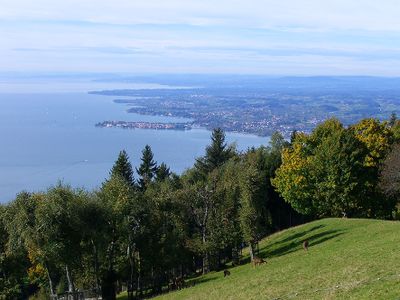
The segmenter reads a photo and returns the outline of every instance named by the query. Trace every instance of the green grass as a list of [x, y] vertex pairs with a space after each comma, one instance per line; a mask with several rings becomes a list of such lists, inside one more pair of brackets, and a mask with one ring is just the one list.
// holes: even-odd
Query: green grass
[[[222, 272], [215, 272], [194, 279], [194, 286], [159, 296], [155, 299], [400, 299], [400, 222], [358, 219], [324, 219], [286, 230], [272, 235], [260, 243], [260, 256], [266, 258], [269, 263], [253, 268], [249, 263], [230, 269], [231, 276], [224, 278]], [[308, 239], [310, 244], [308, 253], [304, 251], [301, 244], [304, 239]]]

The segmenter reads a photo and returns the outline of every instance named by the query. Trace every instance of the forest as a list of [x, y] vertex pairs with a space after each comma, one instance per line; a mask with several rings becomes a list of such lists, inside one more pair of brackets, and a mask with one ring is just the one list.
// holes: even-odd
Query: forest
[[195, 164], [181, 175], [174, 174], [166, 164], [157, 162], [149, 145], [144, 146], [140, 166], [132, 166], [126, 151], [120, 152], [107, 178], [97, 190], [76, 189], [60, 181], [43, 192], [21, 192], [9, 203], [0, 206], [0, 299], [54, 299], [67, 294], [76, 295], [81, 292], [94, 297], [101, 295], [103, 299], [115, 299], [118, 292], [127, 291], [129, 299], [140, 299], [183, 287], [186, 279], [213, 271], [225, 269], [227, 264], [237, 265], [249, 262], [242, 258], [242, 249], [249, 248], [250, 260], [258, 259], [258, 242], [270, 234], [295, 225], [326, 217], [393, 219], [400, 219], [400, 122], [393, 113], [390, 120], [364, 119], [350, 126], [344, 126], [339, 120], [332, 118], [320, 124], [309, 134], [294, 131], [288, 141], [278, 132], [273, 134], [268, 147], [253, 148], [240, 152], [226, 143], [223, 129], [213, 129], [210, 143], [202, 157], [197, 158]]

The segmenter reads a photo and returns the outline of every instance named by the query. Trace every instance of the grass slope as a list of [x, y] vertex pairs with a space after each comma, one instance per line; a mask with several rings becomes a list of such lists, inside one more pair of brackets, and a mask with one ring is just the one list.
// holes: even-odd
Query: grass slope
[[[268, 263], [254, 269], [249, 263], [230, 269], [231, 276], [224, 278], [222, 272], [215, 272], [194, 279], [195, 286], [160, 296], [156, 299], [400, 299], [400, 222], [357, 219], [324, 219], [277, 233], [262, 241], [260, 245], [260, 256], [268, 258]], [[309, 239], [310, 244], [308, 253], [303, 250], [301, 243], [304, 239]]]

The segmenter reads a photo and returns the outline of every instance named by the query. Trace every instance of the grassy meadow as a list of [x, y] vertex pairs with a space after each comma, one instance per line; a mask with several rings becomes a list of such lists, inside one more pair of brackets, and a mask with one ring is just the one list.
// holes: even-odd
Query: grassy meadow
[[[260, 257], [267, 258], [267, 263], [255, 268], [248, 263], [248, 257], [244, 257], [245, 264], [229, 269], [232, 275], [224, 278], [223, 271], [211, 273], [186, 282], [192, 286], [182, 290], [161, 295], [155, 299], [400, 299], [400, 222], [359, 219], [324, 219], [276, 233], [265, 239], [260, 244]], [[308, 238], [310, 245], [307, 253], [302, 247], [302, 242]], [[121, 294], [118, 299], [124, 299], [127, 295]]]

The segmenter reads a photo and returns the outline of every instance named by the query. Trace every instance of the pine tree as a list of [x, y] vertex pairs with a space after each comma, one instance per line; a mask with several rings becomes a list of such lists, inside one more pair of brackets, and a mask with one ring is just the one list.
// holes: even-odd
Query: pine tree
[[298, 131], [297, 130], [293, 130], [291, 133], [290, 138], [290, 144], [293, 144], [295, 140], [296, 136], [298, 133]]
[[156, 173], [155, 176], [155, 180], [159, 182], [163, 181], [168, 178], [171, 174], [170, 169], [165, 163], [161, 163], [161, 165], [157, 167]]
[[213, 130], [211, 138], [211, 143], [206, 149], [206, 156], [196, 159], [195, 167], [200, 171], [206, 174], [217, 168], [221, 166], [231, 158], [234, 156], [234, 149], [232, 146], [228, 146], [225, 140], [225, 133], [221, 128], [217, 128]]
[[153, 159], [153, 153], [150, 146], [146, 145], [142, 152], [141, 164], [140, 165], [136, 170], [139, 176], [139, 188], [143, 191], [146, 187], [151, 181], [156, 174], [157, 168], [156, 162]]
[[389, 126], [392, 127], [396, 124], [397, 118], [397, 116], [395, 112], [392, 112], [390, 118], [389, 122]]
[[119, 176], [123, 178], [132, 186], [134, 185], [134, 179], [132, 166], [129, 160], [129, 156], [125, 150], [121, 150], [119, 154], [118, 158], [114, 164], [110, 172], [110, 176], [112, 177]]

